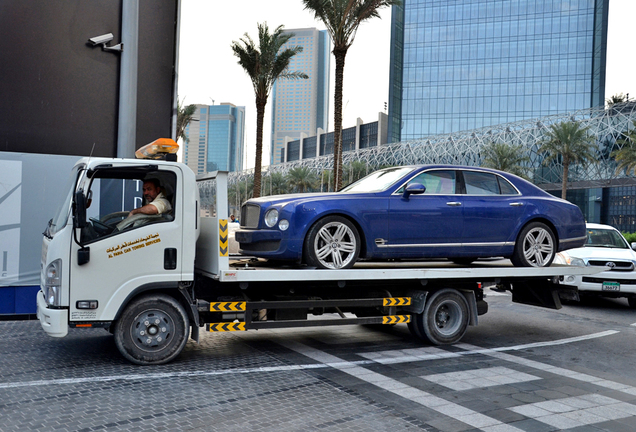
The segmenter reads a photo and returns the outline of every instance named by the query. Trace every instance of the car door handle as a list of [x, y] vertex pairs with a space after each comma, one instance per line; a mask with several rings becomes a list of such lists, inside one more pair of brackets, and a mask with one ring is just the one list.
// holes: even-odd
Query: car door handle
[[523, 206], [525, 204], [521, 202], [512, 202], [514, 203], [509, 203], [509, 205], [515, 207], [519, 206]]
[[454, 202], [453, 201], [445, 203], [449, 206], [461, 206], [461, 202]]

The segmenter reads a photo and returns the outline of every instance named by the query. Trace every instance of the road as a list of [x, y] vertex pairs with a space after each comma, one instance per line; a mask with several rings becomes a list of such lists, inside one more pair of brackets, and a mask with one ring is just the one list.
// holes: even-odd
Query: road
[[45, 335], [36, 321], [0, 322], [0, 431], [175, 431], [325, 431], [400, 431], [404, 430], [513, 432], [572, 431], [636, 431], [636, 311], [628, 307], [626, 301], [597, 299], [567, 305], [556, 311], [511, 303], [509, 293], [488, 292], [489, 313], [479, 318], [479, 326], [471, 327], [459, 345], [439, 347], [424, 346], [410, 335], [405, 325], [377, 327], [352, 326], [202, 334], [200, 345], [190, 341], [183, 354], [167, 366], [143, 367], [131, 365], [119, 355], [111, 335], [100, 329], [73, 329], [66, 338], [52, 339]]

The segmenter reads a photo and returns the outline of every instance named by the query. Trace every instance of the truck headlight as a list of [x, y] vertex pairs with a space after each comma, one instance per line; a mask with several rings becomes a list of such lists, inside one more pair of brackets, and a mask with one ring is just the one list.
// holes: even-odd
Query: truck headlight
[[271, 209], [266, 212], [264, 219], [266, 225], [271, 228], [275, 226], [278, 221], [279, 214], [277, 209]]
[[43, 291], [46, 303], [50, 306], [61, 306], [61, 286], [62, 274], [61, 276], [62, 263], [62, 259], [57, 259], [49, 264], [46, 269], [45, 272]]

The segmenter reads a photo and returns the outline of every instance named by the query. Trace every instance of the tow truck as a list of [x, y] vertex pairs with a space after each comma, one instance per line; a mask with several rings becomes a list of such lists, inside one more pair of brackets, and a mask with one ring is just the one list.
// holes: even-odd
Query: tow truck
[[[510, 265], [479, 262], [468, 267], [440, 261], [377, 263], [358, 263], [351, 269], [329, 270], [297, 266], [275, 266], [263, 260], [229, 253], [231, 232], [228, 220], [228, 172], [216, 171], [197, 177], [186, 165], [176, 162], [177, 143], [161, 138], [137, 151], [137, 159], [82, 158], [71, 170], [65, 198], [43, 234], [41, 288], [37, 296], [37, 315], [43, 329], [50, 337], [66, 337], [70, 328], [104, 328], [114, 335], [117, 348], [127, 360], [140, 365], [162, 364], [177, 358], [190, 338], [198, 342], [201, 329], [212, 332], [243, 331], [257, 329], [361, 324], [406, 324], [415, 338], [434, 345], [457, 343], [488, 309], [483, 288], [486, 284], [495, 284], [511, 291], [513, 302], [556, 309], [561, 308], [560, 298], [578, 299], [577, 288], [566, 284], [573, 276], [599, 271], [568, 266], [554, 266], [543, 268], [515, 268]], [[130, 211], [142, 205], [142, 183], [155, 178], [173, 208], [164, 214], [130, 216]]]

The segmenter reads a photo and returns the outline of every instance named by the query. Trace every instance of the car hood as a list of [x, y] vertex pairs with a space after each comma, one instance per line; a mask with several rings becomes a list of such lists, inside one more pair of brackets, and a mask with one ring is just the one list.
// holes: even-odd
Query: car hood
[[580, 258], [585, 261], [592, 260], [621, 260], [636, 261], [636, 253], [630, 249], [609, 248], [599, 247], [583, 247], [567, 250], [566, 253], [571, 256], [576, 258]]
[[370, 194], [363, 194], [359, 193], [355, 194], [349, 193], [343, 193], [331, 192], [329, 193], [303, 193], [280, 195], [276, 195], [250, 199], [245, 203], [250, 204], [256, 204], [262, 207], [267, 207], [273, 205], [278, 205], [283, 206], [292, 202], [297, 204], [320, 200], [347, 199], [364, 197], [368, 197]]

